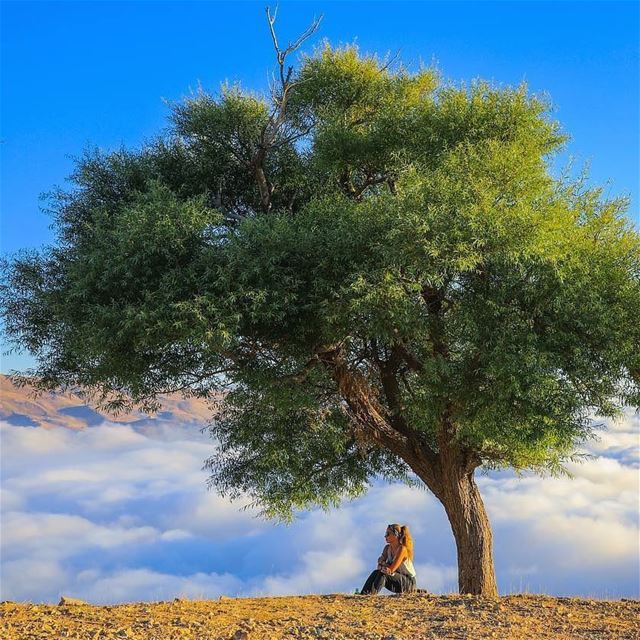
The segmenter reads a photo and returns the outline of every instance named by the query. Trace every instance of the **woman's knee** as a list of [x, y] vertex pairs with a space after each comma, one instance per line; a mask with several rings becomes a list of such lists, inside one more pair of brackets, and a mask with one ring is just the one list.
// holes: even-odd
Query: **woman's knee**
[[402, 592], [407, 593], [415, 593], [416, 589], [416, 583], [415, 578], [408, 577], [407, 579], [403, 581], [402, 588]]

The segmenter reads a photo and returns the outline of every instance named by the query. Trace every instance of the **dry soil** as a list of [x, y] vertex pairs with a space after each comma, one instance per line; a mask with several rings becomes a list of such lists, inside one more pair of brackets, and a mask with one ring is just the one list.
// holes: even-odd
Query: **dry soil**
[[0, 637], [6, 640], [56, 640], [66, 638], [101, 640], [188, 640], [277, 640], [281, 639], [370, 640], [456, 639], [471, 640], [489, 638], [509, 640], [566, 639], [640, 639], [640, 602], [636, 600], [593, 600], [525, 595], [514, 595], [493, 599], [454, 595], [353, 596], [336, 594], [293, 597], [234, 598], [221, 597], [217, 600], [182, 600], [148, 603], [144, 602], [107, 606], [75, 604], [51, 605], [6, 602], [0, 603]]

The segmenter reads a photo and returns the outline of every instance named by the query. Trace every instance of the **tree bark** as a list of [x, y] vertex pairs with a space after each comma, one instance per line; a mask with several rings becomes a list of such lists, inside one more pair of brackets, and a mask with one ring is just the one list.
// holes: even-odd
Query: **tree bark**
[[496, 598], [498, 594], [494, 568], [492, 534], [490, 525], [481, 495], [474, 479], [474, 469], [470, 470], [458, 462], [446, 461], [446, 457], [443, 461], [439, 495], [437, 496], [443, 504], [452, 528], [457, 548], [459, 592]]
[[261, 206], [263, 213], [269, 213], [271, 206], [271, 197], [273, 189], [268, 180], [265, 173], [264, 166], [267, 154], [266, 147], [261, 147], [251, 162], [251, 166], [260, 192]]

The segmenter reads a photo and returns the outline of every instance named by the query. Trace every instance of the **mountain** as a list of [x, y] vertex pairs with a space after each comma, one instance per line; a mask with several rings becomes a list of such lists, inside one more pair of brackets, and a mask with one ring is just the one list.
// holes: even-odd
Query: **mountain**
[[183, 398], [179, 393], [161, 396], [161, 409], [155, 414], [150, 415], [137, 411], [115, 415], [99, 410], [93, 405], [72, 392], [56, 393], [47, 392], [35, 395], [32, 388], [26, 387], [20, 388], [13, 384], [10, 377], [0, 374], [0, 420], [16, 426], [28, 426], [49, 429], [56, 427], [62, 427], [78, 430], [87, 428], [106, 421], [117, 424], [128, 424], [145, 425], [160, 421], [184, 424], [205, 424], [212, 414], [212, 410], [204, 399]]

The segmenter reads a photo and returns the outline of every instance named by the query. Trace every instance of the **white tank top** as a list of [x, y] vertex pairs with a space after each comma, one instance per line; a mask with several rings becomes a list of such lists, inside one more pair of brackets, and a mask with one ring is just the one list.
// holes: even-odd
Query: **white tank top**
[[[412, 560], [407, 557], [398, 568], [395, 572], [407, 575], [416, 578], [416, 572]], [[389, 544], [386, 548], [387, 559], [387, 563], [389, 564], [393, 563], [394, 557]]]

